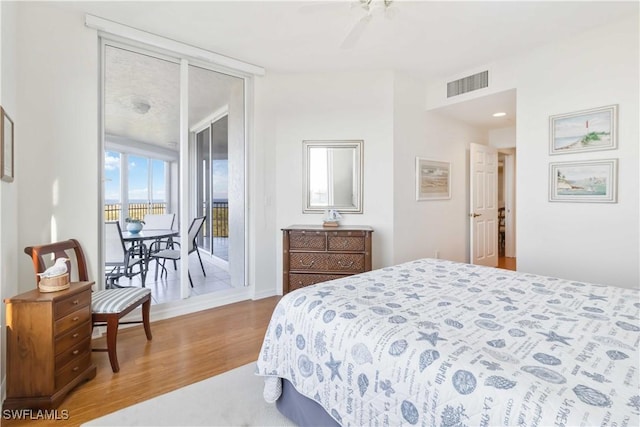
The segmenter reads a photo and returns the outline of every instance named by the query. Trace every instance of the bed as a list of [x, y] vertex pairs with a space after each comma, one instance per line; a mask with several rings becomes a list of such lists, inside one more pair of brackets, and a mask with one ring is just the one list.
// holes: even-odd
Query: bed
[[512, 425], [535, 426], [570, 426], [585, 425], [640, 426], [639, 366], [640, 316], [640, 291], [579, 282], [434, 259], [423, 259], [307, 287], [285, 295], [275, 308], [257, 362], [256, 373], [265, 377], [264, 396], [269, 401], [278, 401], [278, 409], [298, 424], [358, 426], [366, 425], [477, 426]]

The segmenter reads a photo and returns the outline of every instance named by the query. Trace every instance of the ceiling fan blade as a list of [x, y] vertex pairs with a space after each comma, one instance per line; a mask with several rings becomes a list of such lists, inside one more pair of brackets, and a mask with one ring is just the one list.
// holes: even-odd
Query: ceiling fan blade
[[350, 49], [354, 47], [360, 38], [362, 34], [366, 28], [372, 17], [370, 14], [366, 14], [359, 19], [351, 29], [346, 36], [342, 42], [340, 47], [343, 49]]

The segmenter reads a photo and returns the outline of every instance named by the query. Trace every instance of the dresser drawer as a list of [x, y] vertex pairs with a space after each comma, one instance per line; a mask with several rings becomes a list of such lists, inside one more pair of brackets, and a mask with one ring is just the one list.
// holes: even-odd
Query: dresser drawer
[[73, 295], [69, 297], [55, 302], [54, 307], [54, 317], [56, 320], [61, 318], [79, 309], [79, 308], [90, 304], [91, 298], [91, 292], [92, 291], [89, 290]]
[[56, 338], [54, 343], [55, 351], [55, 356], [82, 342], [85, 339], [91, 336], [91, 322], [85, 322], [77, 328], [73, 329], [69, 331], [63, 335]]
[[297, 271], [308, 271], [327, 270], [327, 256], [323, 253], [306, 253], [302, 252], [300, 253], [290, 253], [289, 262], [290, 270]]
[[61, 334], [86, 322], [89, 323], [91, 315], [91, 306], [86, 306], [78, 310], [71, 313], [55, 321], [54, 326], [54, 333], [57, 338]]
[[364, 235], [351, 235], [351, 233], [341, 233], [330, 233], [328, 237], [328, 251], [365, 251], [365, 239]]
[[326, 254], [326, 267], [327, 271], [334, 272], [342, 272], [350, 274], [364, 272], [365, 270], [365, 258], [364, 254]]
[[63, 367], [68, 363], [75, 359], [80, 359], [86, 354], [90, 354], [91, 348], [91, 341], [90, 337], [85, 337], [85, 339], [75, 346], [68, 349], [57, 355], [55, 359], [55, 364], [56, 370]]
[[338, 275], [316, 274], [297, 274], [293, 273], [289, 275], [289, 291], [322, 282], [336, 279], [346, 277], [345, 275]]
[[55, 380], [55, 385], [56, 389], [60, 389], [62, 387], [67, 384], [88, 368], [91, 363], [91, 353], [89, 352], [81, 356], [77, 359], [72, 360], [67, 364], [60, 369], [56, 369]]
[[315, 250], [322, 251], [326, 250], [326, 236], [324, 232], [289, 232], [289, 248], [292, 250]]

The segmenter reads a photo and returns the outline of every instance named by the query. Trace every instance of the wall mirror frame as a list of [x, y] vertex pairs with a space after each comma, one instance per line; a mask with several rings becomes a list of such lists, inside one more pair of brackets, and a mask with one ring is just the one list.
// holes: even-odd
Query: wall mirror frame
[[363, 213], [363, 140], [314, 141], [303, 140], [303, 173], [304, 177], [303, 194], [303, 213], [322, 213], [330, 209], [346, 213]]

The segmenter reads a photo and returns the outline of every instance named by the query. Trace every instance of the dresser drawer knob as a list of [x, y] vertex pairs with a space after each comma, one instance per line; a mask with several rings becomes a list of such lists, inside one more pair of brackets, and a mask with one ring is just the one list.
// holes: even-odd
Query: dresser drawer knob
[[77, 349], [73, 351], [72, 354], [75, 355], [79, 354], [79, 349], [78, 351]]
[[74, 321], [74, 322], [79, 320], [79, 317], [77, 316], [73, 318], [72, 321]]
[[79, 335], [79, 333], [74, 333], [76, 334], [73, 334], [72, 338], [77, 338]]
[[73, 301], [74, 306], [75, 305], [78, 305], [79, 303], [79, 299], [78, 301], [77, 299]]
[[343, 268], [349, 268], [354, 265], [354, 261], [352, 261], [348, 264], [343, 264], [342, 261], [339, 260], [338, 263], [339, 266]]
[[79, 370], [79, 366], [75, 366], [77, 367], [74, 367], [72, 371], [75, 372]]
[[315, 264], [315, 260], [313, 260], [308, 264], [304, 264], [304, 263], [301, 259], [300, 261], [300, 265], [303, 267], [309, 268], [313, 266]]

